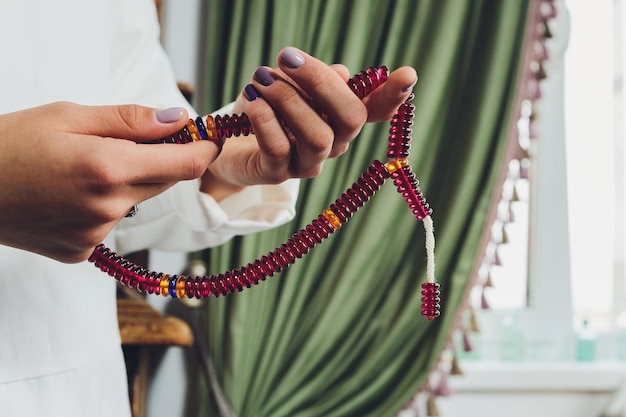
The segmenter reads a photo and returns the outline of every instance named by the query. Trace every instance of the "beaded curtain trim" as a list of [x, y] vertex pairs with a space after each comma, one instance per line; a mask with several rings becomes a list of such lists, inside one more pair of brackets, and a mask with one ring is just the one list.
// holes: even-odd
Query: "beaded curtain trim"
[[[387, 164], [375, 159], [354, 184], [314, 220], [273, 251], [240, 268], [215, 275], [195, 276], [173, 275], [152, 271], [118, 255], [102, 244], [97, 246], [89, 259], [95, 266], [124, 285], [142, 292], [177, 298], [195, 298], [202, 299], [230, 294], [248, 288], [285, 269], [334, 232], [371, 198], [386, 180], [391, 178], [398, 191], [404, 198], [415, 218], [423, 222], [426, 235], [426, 280], [422, 285], [422, 303], [421, 314], [430, 320], [440, 315], [440, 288], [435, 279], [434, 256], [434, 235], [431, 209], [420, 190], [417, 179], [408, 163], [409, 150], [414, 112], [414, 107], [410, 102], [413, 98], [413, 94], [400, 106], [390, 122], [387, 156], [390, 160]], [[250, 135], [253, 131], [247, 114], [229, 115], [191, 119], [183, 129], [174, 134], [153, 142], [182, 144], [202, 140], [209, 140], [221, 143], [225, 138]], [[361, 100], [388, 79], [388, 68], [383, 66], [369, 68], [353, 76], [348, 82], [349, 87]]]

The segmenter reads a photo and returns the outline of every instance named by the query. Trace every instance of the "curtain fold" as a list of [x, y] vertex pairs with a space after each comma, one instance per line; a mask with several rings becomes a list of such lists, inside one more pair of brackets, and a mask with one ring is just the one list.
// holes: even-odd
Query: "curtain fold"
[[[529, 0], [493, 1], [420, 0], [364, 1], [214, 0], [204, 3], [204, 38], [203, 78], [199, 84], [200, 111], [209, 112], [234, 99], [259, 65], [273, 65], [278, 51], [287, 44], [298, 47], [329, 63], [342, 62], [354, 73], [371, 66], [387, 65], [391, 69], [407, 64], [417, 68], [420, 78], [415, 88], [415, 115], [410, 160], [423, 192], [434, 211], [438, 281], [442, 287], [442, 316], [430, 323], [420, 316], [420, 285], [425, 273], [424, 231], [390, 181], [340, 229], [286, 271], [253, 288], [206, 304], [207, 339], [219, 383], [237, 417], [285, 416], [392, 416], [398, 413], [422, 385], [439, 357], [466, 291], [509, 134]], [[286, 226], [239, 239], [197, 255], [205, 258], [212, 274], [239, 267], [273, 250], [316, 217], [345, 191], [375, 159], [386, 160], [388, 123], [368, 124], [344, 156], [327, 162], [319, 178], [303, 181], [296, 219]], [[203, 390], [203, 416], [219, 416], [211, 396]]]

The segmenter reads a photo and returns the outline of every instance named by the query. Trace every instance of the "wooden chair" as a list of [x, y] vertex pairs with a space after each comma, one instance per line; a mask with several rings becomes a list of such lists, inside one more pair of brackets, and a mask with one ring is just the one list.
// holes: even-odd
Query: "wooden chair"
[[150, 385], [152, 359], [154, 354], [168, 347], [175, 346], [188, 347], [193, 345], [194, 339], [192, 330], [186, 322], [178, 318], [162, 314], [149, 305], [144, 299], [137, 297], [122, 297], [117, 300], [119, 326], [126, 363], [129, 389], [129, 395], [133, 417], [145, 417], [149, 385]]

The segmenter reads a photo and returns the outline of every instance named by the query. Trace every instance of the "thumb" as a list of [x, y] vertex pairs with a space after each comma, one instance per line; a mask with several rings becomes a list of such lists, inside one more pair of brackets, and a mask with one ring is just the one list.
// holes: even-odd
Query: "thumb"
[[160, 110], [144, 106], [127, 104], [125, 105], [103, 106], [77, 106], [79, 111], [73, 112], [73, 116], [78, 116], [79, 120], [74, 120], [73, 131], [77, 133], [122, 139], [127, 139], [137, 142], [143, 142], [155, 140], [171, 134], [183, 128], [188, 120], [188, 111], [181, 107], [175, 107]]
[[363, 100], [368, 109], [368, 122], [374, 122], [388, 120], [397, 110], [400, 105], [410, 96], [412, 88], [416, 83], [418, 78], [416, 71], [411, 67], [404, 66], [394, 71], [389, 75], [388, 80]]

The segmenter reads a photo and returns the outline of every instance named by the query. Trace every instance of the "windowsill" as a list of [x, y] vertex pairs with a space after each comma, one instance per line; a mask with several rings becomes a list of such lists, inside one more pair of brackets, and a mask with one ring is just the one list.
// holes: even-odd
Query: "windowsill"
[[581, 362], [521, 362], [517, 363], [505, 362], [464, 362], [460, 364], [465, 375], [450, 377], [450, 385], [453, 392], [458, 393], [478, 392], [535, 391], [574, 391], [597, 392], [614, 391], [626, 382], [626, 362], [613, 361]]

